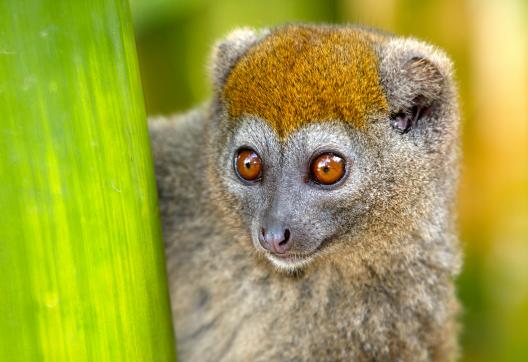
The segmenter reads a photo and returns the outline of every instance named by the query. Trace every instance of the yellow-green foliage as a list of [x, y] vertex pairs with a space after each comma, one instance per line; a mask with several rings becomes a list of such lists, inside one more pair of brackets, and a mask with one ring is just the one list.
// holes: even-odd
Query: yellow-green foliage
[[2, 0], [0, 6], [0, 361], [171, 361], [175, 358], [153, 171], [133, 36], [127, 2], [120, 0], [65, 1], [46, 0]]

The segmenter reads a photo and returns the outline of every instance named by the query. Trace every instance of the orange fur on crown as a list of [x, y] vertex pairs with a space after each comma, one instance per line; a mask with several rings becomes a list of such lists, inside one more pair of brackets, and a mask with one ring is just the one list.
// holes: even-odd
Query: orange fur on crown
[[360, 29], [300, 26], [287, 26], [274, 31], [246, 53], [234, 67], [224, 86], [224, 98], [227, 104], [229, 114], [233, 119], [245, 115], [255, 115], [267, 120], [282, 139], [302, 125], [312, 121], [321, 121], [338, 119], [349, 122], [359, 128], [363, 127], [369, 114], [387, 111], [388, 107], [379, 79], [377, 57], [373, 49], [372, 41], [379, 36]]

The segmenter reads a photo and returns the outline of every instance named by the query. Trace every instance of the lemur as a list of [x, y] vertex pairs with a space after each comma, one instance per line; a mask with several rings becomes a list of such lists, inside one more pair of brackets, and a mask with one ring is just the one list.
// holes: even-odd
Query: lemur
[[427, 43], [350, 25], [342, 26], [296, 24], [261, 30], [237, 29], [215, 46], [211, 64], [213, 95], [209, 102], [185, 114], [151, 121], [150, 127], [157, 179], [177, 347], [181, 361], [451, 361], [457, 357], [458, 305], [453, 282], [461, 267], [461, 254], [456, 232], [455, 198], [459, 168], [459, 112], [451, 62], [443, 52]]

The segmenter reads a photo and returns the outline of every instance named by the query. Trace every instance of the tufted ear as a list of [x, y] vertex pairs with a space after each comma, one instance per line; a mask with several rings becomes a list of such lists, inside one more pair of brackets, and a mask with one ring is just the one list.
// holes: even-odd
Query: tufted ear
[[380, 53], [380, 70], [381, 80], [389, 102], [389, 107], [393, 121], [393, 126], [403, 133], [408, 131], [417, 120], [431, 111], [431, 106], [436, 103], [440, 104], [453, 97], [452, 64], [448, 57], [442, 51], [427, 44], [413, 39], [393, 39], [382, 45]]
[[238, 61], [246, 52], [250, 48], [266, 35], [270, 32], [266, 29], [257, 31], [257, 30], [249, 28], [240, 28], [229, 33], [226, 37], [215, 44], [212, 54], [210, 66], [213, 84], [216, 89], [220, 88], [224, 83], [231, 70]]

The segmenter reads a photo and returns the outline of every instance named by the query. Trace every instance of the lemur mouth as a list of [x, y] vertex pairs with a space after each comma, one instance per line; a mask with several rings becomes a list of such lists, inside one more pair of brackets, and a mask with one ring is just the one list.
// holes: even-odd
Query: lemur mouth
[[280, 254], [266, 253], [266, 256], [271, 263], [280, 269], [291, 271], [295, 270], [300, 269], [310, 263], [314, 257], [313, 252], [308, 255], [290, 254]]
[[268, 255], [284, 260], [301, 260], [306, 259], [313, 256], [314, 255], [320, 250], [320, 246], [318, 247], [312, 251], [305, 253], [289, 253], [291, 252], [281, 253], [267, 252]]
[[283, 254], [267, 252], [266, 253], [267, 258], [274, 264], [279, 267], [291, 270], [300, 268], [307, 265], [309, 263], [326, 247], [329, 242], [329, 239], [324, 239], [317, 248], [307, 253], [300, 254], [296, 253], [287, 253], [289, 252]]
[[268, 254], [273, 257], [275, 257], [284, 260], [302, 260], [313, 255], [313, 253], [305, 254], [294, 254], [288, 253], [284, 254], [272, 253], [270, 252], [266, 254]]

